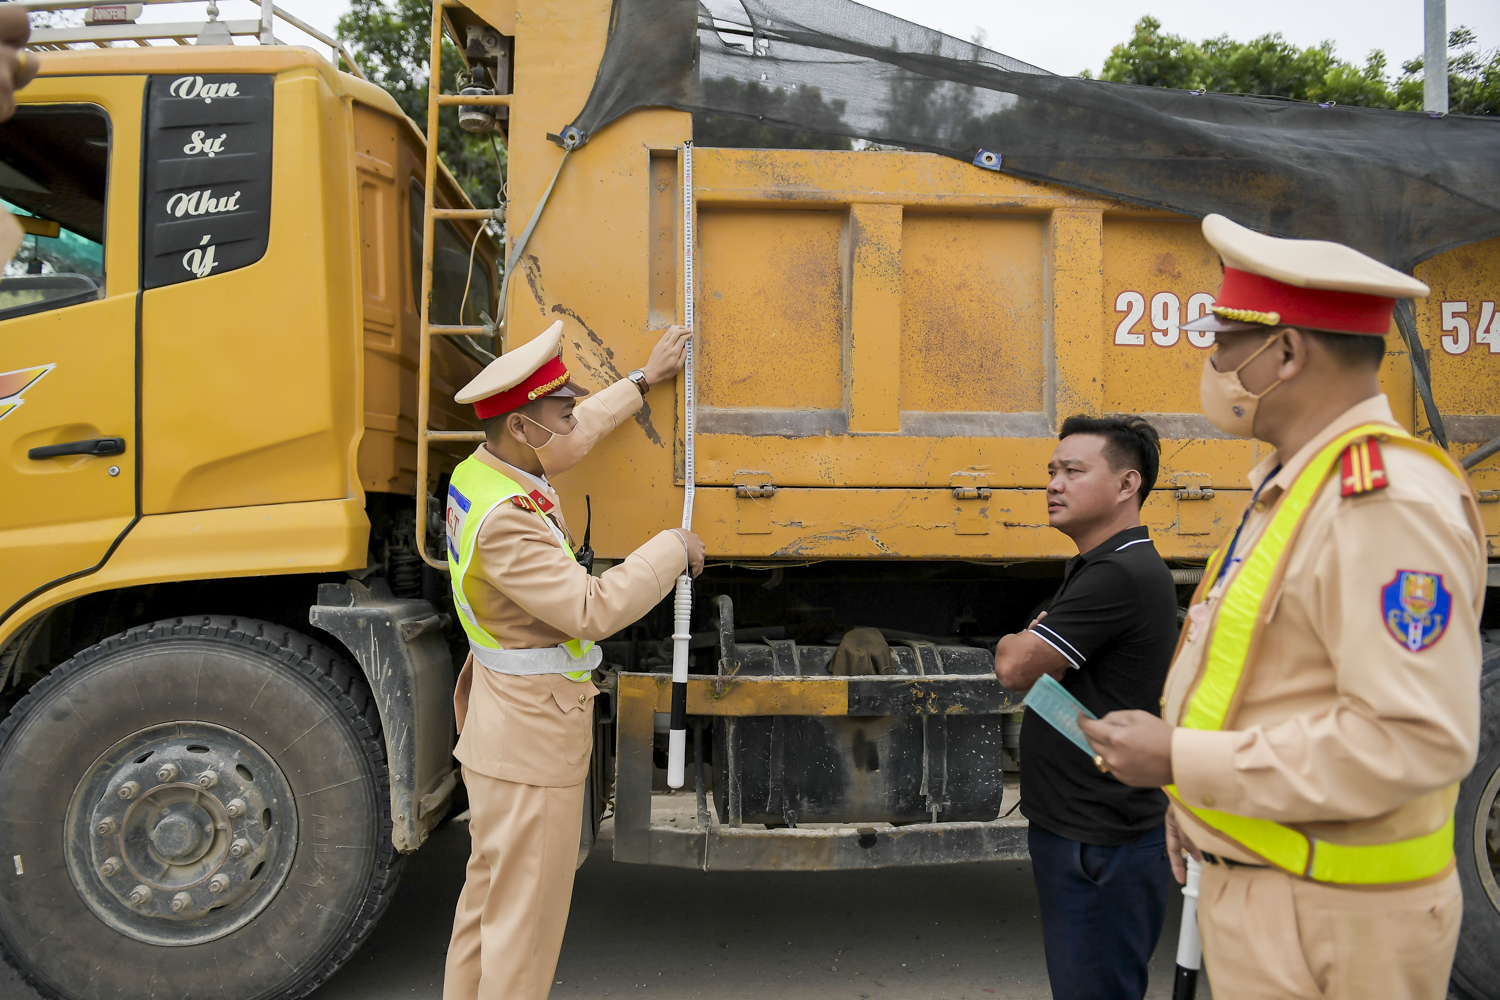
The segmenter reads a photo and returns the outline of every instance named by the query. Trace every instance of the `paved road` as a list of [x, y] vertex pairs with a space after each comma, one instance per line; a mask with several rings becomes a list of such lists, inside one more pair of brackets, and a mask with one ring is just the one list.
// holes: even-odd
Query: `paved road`
[[[601, 841], [578, 875], [570, 924], [552, 995], [555, 1000], [602, 997], [812, 1000], [816, 998], [999, 1000], [1049, 997], [1035, 897], [1029, 864], [1008, 862], [850, 873], [707, 873], [613, 863], [608, 841]], [[313, 1000], [439, 1000], [446, 940], [468, 850], [467, 826], [450, 822], [410, 859], [391, 909], [358, 955]], [[1179, 908], [1176, 904], [1153, 965], [1151, 997], [1169, 997]], [[0, 965], [0, 998], [30, 1000], [34, 996]]]
[[[570, 922], [552, 996], [556, 999], [605, 997], [742, 1000], [831, 998], [993, 1000], [1049, 997], [1035, 894], [1029, 863], [997, 863], [846, 873], [712, 873], [616, 864], [604, 840], [578, 873]], [[446, 939], [468, 849], [465, 826], [449, 823], [412, 860], [391, 911], [363, 950], [314, 1000], [438, 1000]], [[1150, 997], [1170, 997], [1179, 905], [1175, 906], [1154, 961]]]

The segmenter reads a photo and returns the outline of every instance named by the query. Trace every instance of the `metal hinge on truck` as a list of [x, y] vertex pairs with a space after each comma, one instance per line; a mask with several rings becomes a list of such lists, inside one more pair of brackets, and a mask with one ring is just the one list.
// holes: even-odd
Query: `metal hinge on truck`
[[1201, 473], [1177, 473], [1173, 478], [1178, 515], [1176, 532], [1180, 535], [1206, 535], [1213, 531], [1213, 505], [1207, 501], [1214, 500], [1215, 492], [1211, 485], [1211, 477]]
[[971, 471], [952, 474], [950, 478], [950, 486], [955, 504], [954, 533], [964, 535], [988, 535], [990, 531], [989, 511], [992, 491], [988, 484], [988, 473]]
[[772, 529], [773, 500], [779, 490], [772, 484], [770, 474], [763, 472], [737, 472], [734, 478], [736, 524], [735, 529], [737, 534], [770, 534]]

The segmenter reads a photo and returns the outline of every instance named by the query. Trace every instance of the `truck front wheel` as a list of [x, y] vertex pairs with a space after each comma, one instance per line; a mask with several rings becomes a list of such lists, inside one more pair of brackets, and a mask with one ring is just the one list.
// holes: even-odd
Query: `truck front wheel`
[[1500, 1000], [1500, 646], [1486, 644], [1481, 684], [1481, 737], [1477, 764], [1461, 786], [1455, 817], [1455, 854], [1463, 892], [1464, 912], [1453, 972], [1454, 983], [1472, 1000]]
[[35, 685], [0, 728], [0, 952], [44, 996], [63, 998], [152, 993], [248, 1000], [304, 996], [353, 954], [382, 912], [396, 886], [400, 860], [392, 845], [388, 777], [378, 715], [362, 676], [323, 646], [282, 626], [219, 615], [159, 622], [116, 635], [76, 655]]

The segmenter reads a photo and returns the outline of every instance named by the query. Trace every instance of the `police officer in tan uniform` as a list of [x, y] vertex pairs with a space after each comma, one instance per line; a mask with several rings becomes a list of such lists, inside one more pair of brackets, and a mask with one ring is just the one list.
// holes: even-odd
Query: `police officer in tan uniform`
[[454, 398], [474, 405], [488, 440], [454, 471], [447, 500], [448, 555], [455, 602], [472, 649], [456, 685], [455, 706], [460, 734], [456, 750], [471, 803], [472, 853], [457, 910], [445, 971], [444, 1000], [545, 1000], [551, 987], [569, 908], [584, 805], [584, 784], [592, 750], [594, 686], [589, 677], [602, 658], [594, 643], [633, 623], [667, 595], [685, 569], [702, 572], [704, 546], [694, 534], [676, 529], [662, 531], [597, 578], [575, 560], [558, 497], [548, 478], [574, 466], [599, 441], [638, 411], [649, 385], [670, 380], [682, 368], [688, 332], [683, 326], [667, 329], [645, 366], [591, 397], [571, 380], [559, 354], [562, 322], [496, 360]]
[[1462, 910], [1453, 852], [1453, 812], [1458, 784], [1474, 763], [1478, 740], [1479, 616], [1484, 591], [1485, 543], [1475, 497], [1464, 474], [1444, 452], [1403, 432], [1376, 380], [1396, 299], [1428, 295], [1426, 285], [1337, 243], [1273, 239], [1211, 214], [1202, 229], [1226, 266], [1214, 314], [1186, 328], [1216, 331], [1218, 347], [1203, 369], [1202, 398], [1206, 416], [1225, 434], [1262, 440], [1275, 448], [1249, 475], [1254, 496], [1237, 528], [1205, 567], [1166, 686], [1162, 720], [1143, 712], [1117, 712], [1084, 726], [1099, 765], [1129, 784], [1165, 787], [1173, 803], [1167, 819], [1169, 851], [1181, 881], [1181, 848], [1204, 861], [1198, 919], [1213, 993], [1222, 1000], [1246, 998], [1444, 998]]

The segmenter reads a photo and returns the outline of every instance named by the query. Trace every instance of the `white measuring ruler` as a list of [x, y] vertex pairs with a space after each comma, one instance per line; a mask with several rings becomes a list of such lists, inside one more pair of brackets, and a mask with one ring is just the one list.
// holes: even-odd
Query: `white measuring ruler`
[[[686, 343], [684, 374], [684, 494], [682, 530], [691, 531], [695, 486], [695, 395], [693, 350], [694, 336], [694, 232], [692, 144], [690, 140], [683, 145], [683, 274], [684, 282], [683, 323], [692, 331]], [[667, 781], [670, 788], [682, 788], [685, 777], [686, 736], [686, 696], [692, 601], [691, 576], [686, 571], [678, 580], [675, 588], [671, 711], [670, 715]]]
[[695, 404], [694, 343], [696, 336], [695, 322], [694, 231], [693, 144], [689, 140], [683, 147], [683, 176], [682, 189], [683, 211], [683, 270], [684, 282], [683, 323], [692, 331], [687, 341], [685, 362], [684, 461], [685, 491], [682, 524], [684, 530], [691, 530], [695, 490]]

